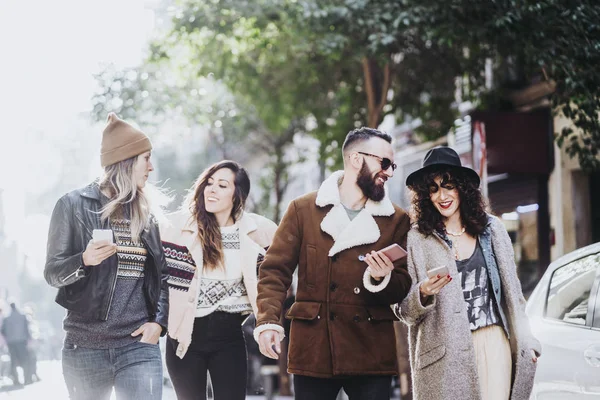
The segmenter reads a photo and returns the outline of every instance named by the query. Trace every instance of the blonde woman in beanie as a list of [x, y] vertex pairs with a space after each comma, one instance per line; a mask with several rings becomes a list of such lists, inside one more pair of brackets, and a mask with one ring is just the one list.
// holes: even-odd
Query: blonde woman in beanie
[[51, 218], [44, 275], [50, 285], [59, 289], [55, 301], [67, 310], [63, 325], [66, 332], [62, 354], [63, 374], [71, 399], [109, 399], [114, 387], [117, 399], [162, 399], [162, 364], [158, 340], [166, 332], [168, 309], [167, 267], [156, 221], [151, 213], [150, 200], [145, 188], [149, 173], [153, 170], [151, 159], [151, 142], [145, 134], [111, 113], [103, 133], [101, 148], [101, 163], [105, 173], [100, 179], [81, 189], [72, 191], [58, 200]]
[[257, 267], [271, 242], [277, 226], [267, 218], [243, 211], [250, 188], [250, 181], [245, 170], [237, 162], [225, 160], [210, 166], [198, 177], [180, 211], [169, 216], [169, 223], [161, 225], [161, 234], [171, 276], [170, 295], [169, 335], [167, 339], [166, 358], [167, 367], [179, 400], [206, 400], [207, 370], [210, 374], [215, 400], [243, 400], [245, 396], [247, 366], [245, 345], [241, 324], [251, 312], [256, 313], [257, 281]]

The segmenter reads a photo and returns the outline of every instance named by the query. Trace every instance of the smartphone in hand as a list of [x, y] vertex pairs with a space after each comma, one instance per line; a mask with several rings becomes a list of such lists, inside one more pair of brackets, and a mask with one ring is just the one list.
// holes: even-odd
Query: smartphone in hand
[[111, 244], [114, 243], [113, 236], [113, 231], [110, 229], [94, 229], [92, 233], [92, 238], [93, 242], [106, 241]]
[[404, 249], [396, 243], [393, 243], [393, 244], [382, 249], [380, 251], [387, 256], [390, 260], [390, 261], [394, 262], [402, 258], [407, 256], [407, 253], [405, 249]]
[[450, 274], [449, 270], [447, 266], [442, 266], [427, 271], [427, 275], [430, 279], [438, 275], [442, 277], [446, 276]]

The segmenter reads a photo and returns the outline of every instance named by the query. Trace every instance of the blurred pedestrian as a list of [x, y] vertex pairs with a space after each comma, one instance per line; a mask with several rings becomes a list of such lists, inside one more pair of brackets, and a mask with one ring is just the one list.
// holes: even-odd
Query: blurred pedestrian
[[21, 367], [23, 370], [24, 384], [31, 384], [30, 357], [27, 345], [31, 337], [30, 335], [29, 326], [26, 316], [18, 310], [15, 303], [11, 301], [10, 305], [11, 313], [2, 321], [2, 325], [0, 329], [1, 333], [5, 340], [9, 351], [11, 366], [11, 375], [14, 385], [18, 386], [22, 385], [19, 378], [17, 367]]
[[265, 217], [243, 211], [250, 189], [250, 180], [244, 168], [234, 161], [224, 160], [211, 166], [201, 173], [192, 187], [180, 210], [169, 217], [169, 223], [161, 226], [161, 234], [170, 272], [170, 299], [169, 334], [166, 352], [167, 367], [178, 398], [182, 400], [206, 398], [208, 370], [210, 375], [215, 400], [245, 399], [247, 375], [247, 360], [242, 324], [249, 314], [256, 311], [257, 277], [257, 263], [261, 262], [266, 248], [270, 245], [277, 225]]
[[41, 380], [38, 374], [37, 367], [38, 352], [40, 348], [40, 343], [42, 339], [40, 333], [40, 328], [38, 323], [34, 316], [33, 308], [29, 305], [23, 306], [23, 312], [27, 320], [30, 334], [30, 338], [27, 345], [29, 358], [28, 362], [29, 366], [30, 382], [36, 382]]
[[412, 284], [404, 258], [393, 264], [380, 250], [394, 243], [404, 244], [410, 227], [408, 215], [389, 200], [384, 183], [393, 176], [396, 166], [393, 162], [394, 154], [390, 136], [375, 129], [361, 128], [349, 132], [342, 147], [344, 170], [336, 172], [323, 182], [320, 189], [292, 201], [281, 222], [271, 246], [260, 269], [258, 289], [258, 315], [255, 336], [264, 355], [277, 359], [281, 352], [280, 341], [285, 333], [279, 319], [294, 271], [298, 268], [298, 281], [295, 301], [285, 316], [291, 320], [288, 360], [288, 371], [293, 374], [295, 397], [300, 400], [335, 399], [342, 388], [353, 399], [390, 399], [392, 376], [397, 374], [397, 365], [393, 322], [395, 318], [390, 305], [402, 301]]
[[[151, 211], [152, 199], [146, 182], [152, 169], [150, 140], [144, 133], [110, 113], [102, 136], [101, 159], [104, 176], [85, 187], [68, 193], [57, 202], [50, 223], [45, 277], [49, 284], [60, 289], [55, 301], [68, 310], [63, 325], [66, 332], [62, 355], [63, 374], [71, 399], [109, 399], [113, 386], [118, 399], [160, 399], [162, 395], [162, 364], [158, 342], [160, 335], [166, 333], [168, 313], [168, 273], [156, 220]], [[105, 238], [94, 237], [98, 229], [104, 230]]]
[[401, 317], [409, 326], [410, 355], [413, 374], [413, 393], [416, 400], [450, 399], [527, 400], [532, 388], [537, 358], [540, 354], [540, 343], [532, 336], [524, 310], [525, 302], [517, 275], [512, 244], [504, 225], [499, 219], [486, 213], [483, 197], [479, 189], [480, 179], [476, 172], [463, 166], [457, 153], [447, 146], [431, 149], [426, 155], [421, 168], [407, 177], [406, 183], [412, 192], [412, 210], [415, 223], [408, 236], [408, 265], [414, 284], [409, 295], [400, 306]]

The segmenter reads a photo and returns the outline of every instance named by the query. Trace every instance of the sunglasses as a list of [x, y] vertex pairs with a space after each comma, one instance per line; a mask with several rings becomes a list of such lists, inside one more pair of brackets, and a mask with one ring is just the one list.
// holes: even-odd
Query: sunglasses
[[393, 172], [397, 169], [397, 165], [394, 162], [387, 158], [382, 157], [372, 154], [358, 151], [358, 153], [364, 155], [372, 157], [374, 157], [380, 160], [382, 170], [385, 171], [392, 167]]

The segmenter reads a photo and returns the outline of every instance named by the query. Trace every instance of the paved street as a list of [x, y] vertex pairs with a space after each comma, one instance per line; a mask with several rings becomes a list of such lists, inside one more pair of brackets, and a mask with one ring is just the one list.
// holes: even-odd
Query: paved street
[[[42, 361], [38, 363], [38, 374], [42, 380], [38, 382], [19, 389], [8, 391], [8, 386], [3, 386], [4, 382], [0, 379], [0, 399], [15, 400], [35, 400], [39, 399], [58, 400], [68, 400], [67, 391], [63, 380], [60, 361]], [[163, 400], [176, 400], [175, 394], [172, 388], [165, 386], [163, 393]], [[258, 400], [263, 400], [265, 396], [247, 396], [247, 399]], [[291, 397], [276, 397], [277, 400], [291, 400]]]

